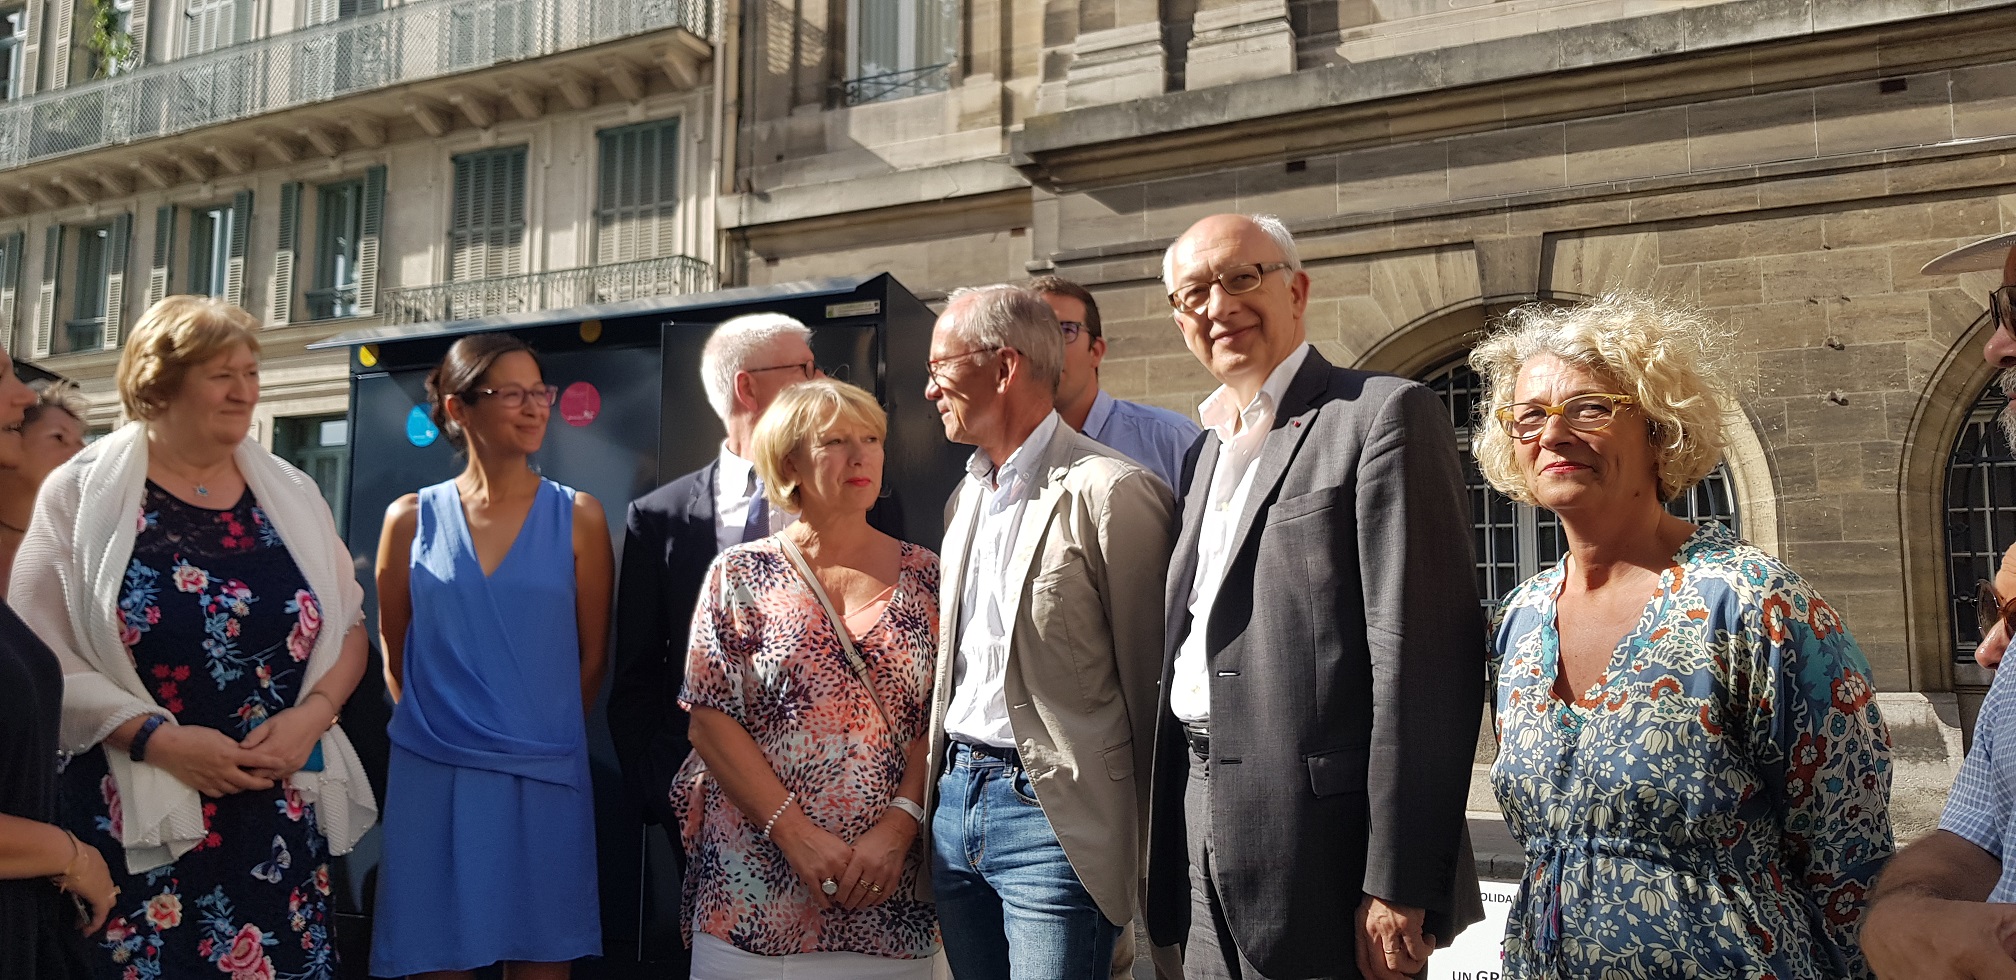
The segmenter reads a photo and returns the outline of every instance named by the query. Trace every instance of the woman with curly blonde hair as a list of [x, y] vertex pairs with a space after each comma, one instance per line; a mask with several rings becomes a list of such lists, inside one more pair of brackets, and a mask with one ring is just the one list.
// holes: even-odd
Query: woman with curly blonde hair
[[1556, 513], [1568, 541], [1568, 556], [1506, 596], [1494, 626], [1498, 755], [1491, 778], [1506, 819], [1529, 859], [1507, 926], [1506, 976], [1685, 976], [1868, 977], [1856, 936], [1867, 889], [1891, 850], [1889, 737], [1872, 696], [1868, 664], [1839, 615], [1796, 572], [1717, 524], [1689, 524], [1662, 507], [1712, 471], [1723, 451], [1725, 390], [1717, 375], [1719, 335], [1700, 313], [1639, 297], [1611, 295], [1579, 306], [1523, 306], [1471, 355], [1487, 389], [1475, 452], [1486, 477], [1500, 492]]

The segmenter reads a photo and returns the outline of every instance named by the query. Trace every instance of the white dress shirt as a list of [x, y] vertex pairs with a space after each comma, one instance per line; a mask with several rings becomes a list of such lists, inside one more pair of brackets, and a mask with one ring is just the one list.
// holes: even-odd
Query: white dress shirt
[[[753, 464], [730, 451], [724, 440], [720, 452], [714, 490], [717, 553], [741, 543], [750, 507], [753, 501], [756, 476]], [[769, 511], [769, 533], [780, 531], [795, 522], [796, 515], [773, 506]]]
[[983, 488], [979, 518], [968, 548], [958, 628], [953, 689], [945, 723], [946, 734], [955, 740], [1004, 748], [1016, 747], [1005, 696], [1005, 672], [1013, 624], [1007, 621], [1008, 597], [1020, 584], [1005, 582], [1006, 566], [1016, 547], [1020, 524], [1047, 449], [1061, 425], [1061, 417], [1053, 410], [1006, 460], [997, 467], [983, 451], [976, 451], [968, 462], [968, 474]]
[[1220, 385], [1200, 406], [1199, 414], [1206, 428], [1216, 433], [1220, 444], [1197, 541], [1198, 557], [1188, 602], [1191, 621], [1173, 666], [1170, 705], [1173, 714], [1188, 725], [1208, 725], [1210, 713], [1206, 638], [1210, 613], [1224, 579], [1238, 524], [1252, 490], [1258, 455], [1274, 423], [1277, 406], [1312, 348], [1306, 342], [1276, 366], [1251, 402], [1235, 411], [1231, 389]]

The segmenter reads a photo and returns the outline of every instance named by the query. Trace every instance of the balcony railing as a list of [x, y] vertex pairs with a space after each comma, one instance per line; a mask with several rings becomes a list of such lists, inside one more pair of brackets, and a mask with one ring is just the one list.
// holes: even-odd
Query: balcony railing
[[861, 77], [838, 83], [837, 87], [841, 105], [852, 106], [897, 99], [946, 90], [950, 86], [949, 62], [912, 69]]
[[87, 150], [170, 135], [389, 86], [422, 81], [549, 55], [668, 28], [682, 27], [703, 38], [712, 37], [712, 0], [418, 0], [372, 13], [240, 44], [197, 56], [143, 67], [114, 77], [49, 92], [0, 107], [0, 170]]
[[548, 272], [384, 290], [383, 301], [388, 324], [470, 319], [477, 317], [700, 292], [715, 288], [714, 272], [709, 264], [683, 255]]

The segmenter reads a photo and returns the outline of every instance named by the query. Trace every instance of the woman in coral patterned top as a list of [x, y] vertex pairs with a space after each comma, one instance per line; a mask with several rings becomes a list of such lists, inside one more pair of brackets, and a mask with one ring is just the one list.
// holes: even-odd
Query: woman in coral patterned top
[[693, 622], [682, 704], [692, 713], [693, 752], [674, 784], [673, 800], [688, 858], [684, 920], [692, 938], [694, 980], [778, 976], [782, 957], [820, 977], [928, 977], [939, 937], [932, 906], [918, 894], [924, 867], [917, 841], [937, 614], [938, 566], [935, 554], [872, 530], [865, 517], [880, 493], [886, 418], [869, 394], [843, 383], [820, 379], [785, 390], [767, 411], [753, 438], [753, 459], [771, 504], [799, 511], [800, 520], [780, 534], [724, 551], [711, 568]]
[[1634, 298], [1608, 297], [1576, 308], [1526, 307], [1471, 355], [1487, 387], [1486, 423], [1476, 451], [1482, 471], [1501, 492], [1554, 511], [1567, 540], [1567, 556], [1506, 596], [1495, 627], [1499, 755], [1490, 775], [1502, 809], [1529, 862], [1504, 937], [1505, 977], [1869, 977], [1857, 936], [1868, 887], [1891, 852], [1889, 739], [1871, 690], [1869, 665], [1836, 610], [1787, 565], [1714, 523], [1690, 524], [1661, 508], [1707, 475], [1721, 457], [1723, 392], [1706, 360], [1715, 336], [1700, 315]]

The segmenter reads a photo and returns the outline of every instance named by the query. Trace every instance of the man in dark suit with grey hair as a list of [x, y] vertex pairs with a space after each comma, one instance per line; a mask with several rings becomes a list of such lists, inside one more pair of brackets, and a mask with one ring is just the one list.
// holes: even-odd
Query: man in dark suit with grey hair
[[1164, 277], [1185, 343], [1222, 386], [1199, 407], [1206, 432], [1185, 464], [1181, 528], [1168, 579], [1166, 643], [1151, 819], [1148, 926], [1157, 944], [1186, 942], [1185, 975], [1191, 978], [1402, 978], [1423, 971], [1429, 952], [1483, 916], [1465, 823], [1465, 802], [1484, 691], [1486, 636], [1477, 596], [1462, 471], [1447, 411], [1431, 390], [1403, 379], [1334, 367], [1308, 344], [1303, 318], [1310, 292], [1290, 235], [1276, 218], [1221, 214], [1194, 224], [1165, 255]]

